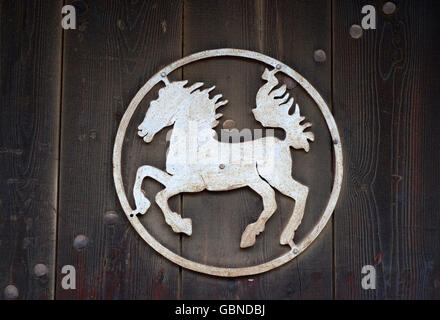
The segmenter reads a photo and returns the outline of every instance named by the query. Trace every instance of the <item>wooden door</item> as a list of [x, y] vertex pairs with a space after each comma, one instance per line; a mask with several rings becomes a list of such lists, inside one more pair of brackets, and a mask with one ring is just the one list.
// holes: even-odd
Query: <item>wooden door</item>
[[[436, 103], [440, 82], [437, 1], [394, 1], [394, 6], [383, 1], [261, 0], [85, 1], [7, 0], [0, 2], [0, 102], [0, 286], [2, 298], [35, 299], [377, 299], [440, 298], [440, 232], [439, 109]], [[338, 125], [343, 148], [344, 174], [342, 189], [334, 214], [322, 233], [304, 253], [282, 266], [263, 274], [234, 278], [222, 278], [189, 271], [165, 259], [143, 241], [128, 222], [118, 200], [112, 176], [112, 152], [118, 125], [132, 97], [151, 76], [173, 61], [196, 52], [220, 48], [237, 48], [260, 52], [285, 63], [306, 78], [325, 99]], [[245, 251], [239, 248], [240, 233], [262, 210], [261, 199], [248, 188], [224, 192], [185, 193], [171, 199], [170, 207], [193, 220], [194, 231], [191, 237], [175, 234], [165, 223], [161, 211], [155, 204], [142, 219], [152, 235], [174, 252], [201, 263], [234, 267], [265, 262], [287, 250], [279, 245], [279, 235], [295, 203], [277, 192], [278, 208], [253, 248]], [[261, 85], [262, 65], [241, 59], [221, 58], [193, 63], [172, 74], [172, 79], [214, 84], [229, 101], [217, 131], [230, 119], [237, 130], [261, 128], [249, 111], [255, 106], [255, 93]], [[334, 175], [331, 137], [312, 100], [296, 82], [284, 76], [289, 91], [295, 96], [317, 137], [309, 153], [294, 151], [294, 178], [310, 187], [305, 217], [296, 235], [300, 239], [315, 225], [328, 201]], [[138, 165], [148, 163], [164, 170], [166, 154], [166, 129], [157, 135], [148, 149], [134, 133], [157, 89], [144, 100], [128, 131], [123, 159], [127, 191], [132, 186]], [[372, 5], [376, 11], [376, 29], [363, 30], [359, 38], [349, 28], [362, 23], [364, 5]], [[75, 6], [77, 29], [62, 30], [62, 6]], [[65, 290], [62, 285], [63, 267], [69, 265], [76, 267], [76, 290]], [[362, 268], [369, 264], [376, 269], [376, 289], [362, 288]], [[152, 199], [162, 186], [149, 180], [147, 196]]]

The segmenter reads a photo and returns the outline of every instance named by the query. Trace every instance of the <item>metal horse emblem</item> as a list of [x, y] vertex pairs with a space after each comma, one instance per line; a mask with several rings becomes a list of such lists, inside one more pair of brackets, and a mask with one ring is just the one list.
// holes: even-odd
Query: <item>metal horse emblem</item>
[[[206, 189], [212, 191], [224, 191], [248, 186], [261, 196], [264, 208], [257, 221], [249, 224], [242, 233], [240, 247], [245, 248], [254, 245], [258, 234], [264, 231], [266, 222], [270, 218], [277, 208], [274, 189], [295, 200], [293, 211], [281, 234], [280, 244], [295, 248], [294, 235], [303, 217], [309, 188], [294, 180], [291, 173], [292, 163], [290, 148], [309, 150], [309, 142], [314, 140], [313, 133], [305, 130], [312, 125], [304, 120], [296, 103], [293, 114], [288, 114], [295, 100], [286, 91], [286, 85], [278, 86], [279, 82], [275, 75], [279, 71], [275, 67], [271, 70], [265, 69], [262, 78], [265, 82], [256, 95], [256, 106], [252, 111], [255, 118], [265, 127], [281, 127], [286, 133], [284, 141], [272, 136], [239, 143], [227, 143], [216, 140], [214, 130], [222, 114], [215, 112], [218, 108], [226, 104], [228, 100], [221, 100], [221, 94], [211, 98], [209, 94], [214, 88], [202, 89], [203, 83], [196, 83], [187, 87], [187, 81], [170, 82], [166, 77], [162, 78], [165, 86], [159, 90], [158, 98], [151, 102], [143, 121], [138, 127], [138, 134], [147, 143], [151, 142], [155, 134], [165, 127], [174, 126], [166, 161], [166, 172], [145, 164], [138, 168], [133, 193], [136, 207], [130, 215], [145, 214], [150, 206], [150, 202], [145, 196], [141, 188], [143, 180], [148, 177], [156, 180], [165, 186], [154, 198], [163, 212], [166, 223], [177, 233], [192, 234], [192, 221], [188, 218], [183, 218], [168, 207], [168, 199], [182, 192], [199, 192]], [[197, 161], [187, 161], [190, 156]]]

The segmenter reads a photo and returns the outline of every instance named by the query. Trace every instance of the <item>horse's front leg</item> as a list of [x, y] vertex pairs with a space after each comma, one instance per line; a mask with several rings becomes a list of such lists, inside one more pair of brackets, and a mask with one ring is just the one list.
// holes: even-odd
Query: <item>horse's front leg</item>
[[181, 215], [171, 210], [168, 204], [168, 200], [172, 197], [180, 193], [185, 192], [198, 192], [203, 190], [204, 188], [202, 181], [197, 181], [197, 178], [190, 181], [183, 180], [178, 177], [173, 177], [166, 186], [166, 188], [157, 193], [156, 198], [156, 202], [161, 209], [164, 215], [166, 223], [171, 226], [172, 230], [177, 233], [184, 233], [190, 236], [192, 233], [192, 222], [190, 218], [182, 218]]
[[275, 193], [269, 184], [264, 181], [265, 180], [260, 179], [260, 180], [249, 185], [249, 187], [259, 194], [263, 201], [263, 206], [264, 208], [257, 221], [248, 225], [242, 235], [241, 240], [240, 247], [243, 248], [249, 247], [254, 245], [256, 240], [256, 236], [260, 233], [264, 231], [267, 220], [272, 216], [275, 211], [277, 207], [275, 197]]
[[148, 177], [150, 177], [154, 179], [162, 184], [166, 185], [171, 177], [170, 175], [163, 171], [151, 166], [146, 165], [139, 167], [137, 171], [135, 183], [133, 189], [133, 196], [135, 201], [136, 209], [132, 213], [132, 215], [141, 214], [145, 214], [151, 204], [149, 200], [147, 199], [142, 187], [143, 180]]

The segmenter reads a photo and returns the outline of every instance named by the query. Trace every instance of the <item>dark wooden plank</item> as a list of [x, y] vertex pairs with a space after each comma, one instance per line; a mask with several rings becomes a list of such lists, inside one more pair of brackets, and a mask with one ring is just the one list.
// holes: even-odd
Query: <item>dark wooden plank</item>
[[[203, 50], [226, 47], [248, 49], [267, 54], [288, 64], [305, 76], [322, 94], [325, 99], [330, 100], [330, 44], [330, 3], [319, 1], [298, 2], [294, 1], [186, 1], [184, 9], [184, 55]], [[201, 262], [221, 266], [242, 266], [264, 262], [285, 252], [286, 248], [279, 245], [279, 237], [295, 202], [277, 194], [278, 210], [267, 224], [265, 232], [258, 236], [256, 246], [245, 250], [239, 248], [240, 238], [245, 226], [257, 218], [262, 209], [261, 198], [248, 188], [219, 193], [205, 192], [197, 194], [185, 194], [183, 198], [183, 215], [193, 219], [193, 235], [182, 239], [182, 256]], [[236, 299], [241, 298], [271, 299], [332, 298], [332, 238], [330, 223], [317, 241], [301, 256], [282, 267], [262, 275], [232, 279], [224, 279], [202, 275], [186, 270], [182, 270], [182, 297], [187, 299], [204, 298]], [[223, 120], [234, 119], [239, 130], [261, 128], [249, 112], [255, 105], [255, 94], [262, 84], [261, 75], [264, 69], [257, 63], [235, 59], [225, 58], [196, 63], [184, 68], [183, 78], [191, 81], [202, 81], [209, 85], [217, 85], [216, 93], [220, 93], [231, 102], [222, 108]], [[294, 162], [294, 178], [310, 187], [310, 194], [303, 223], [298, 231], [296, 239], [301, 239], [317, 220], [326, 204], [330, 192], [332, 175], [329, 136], [316, 106], [298, 85], [291, 91], [301, 106], [301, 110], [314, 125], [313, 131], [318, 139], [312, 145], [310, 154], [299, 151], [293, 152]], [[320, 48], [327, 52], [328, 61], [319, 65], [313, 59], [313, 51]]]
[[[440, 208], [439, 189], [439, 113], [437, 102], [440, 78], [438, 57], [440, 53], [436, 32], [439, 28], [437, 14], [439, 6], [437, 1], [395, 1], [397, 8], [394, 14], [386, 16], [382, 11], [382, 1], [334, 1], [334, 107], [343, 142], [345, 166], [343, 191], [335, 217], [336, 298], [341, 299], [390, 299], [439, 298], [440, 258], [439, 254], [440, 222], [438, 213]], [[365, 31], [363, 37], [357, 40], [351, 38], [348, 31], [352, 23], [361, 23], [361, 7], [366, 4], [376, 5], [377, 13], [377, 29]], [[377, 290], [363, 290], [361, 286], [361, 267], [368, 264], [377, 266]]]
[[[55, 255], [58, 155], [60, 75], [61, 63], [61, 28], [59, 24], [61, 6], [59, 1], [1, 1], [0, 6], [0, 142], [0, 284], [1, 295], [0, 299], [5, 298], [4, 291], [6, 286], [13, 285], [18, 289], [19, 299], [52, 299], [54, 295]], [[35, 264], [44, 264], [49, 272], [40, 278], [34, 275]]]
[[[79, 30], [65, 32], [62, 125], [59, 230], [57, 262], [58, 270], [65, 264], [75, 265], [77, 272], [77, 290], [63, 290], [58, 280], [56, 297], [63, 299], [142, 299], [177, 298], [179, 268], [159, 255], [140, 239], [125, 217], [117, 199], [112, 177], [112, 155], [114, 139], [122, 114], [137, 91], [162, 66], [181, 57], [181, 22], [182, 9], [180, 1], [122, 1], [110, 1], [74, 2], [79, 8]], [[132, 183], [139, 161], [148, 161], [162, 164], [165, 160], [164, 144], [157, 144], [147, 149], [139, 142], [134, 129], [144, 108], [137, 113], [127, 133], [127, 143], [123, 160], [124, 178], [127, 183], [127, 194], [131, 193]], [[165, 224], [156, 206], [143, 219], [153, 231]], [[85, 248], [77, 251], [73, 246], [73, 242], [78, 233], [87, 236], [89, 241]], [[179, 250], [179, 240], [165, 233], [162, 238], [171, 249]], [[107, 214], [112, 212], [116, 214], [114, 223], [109, 222]]]

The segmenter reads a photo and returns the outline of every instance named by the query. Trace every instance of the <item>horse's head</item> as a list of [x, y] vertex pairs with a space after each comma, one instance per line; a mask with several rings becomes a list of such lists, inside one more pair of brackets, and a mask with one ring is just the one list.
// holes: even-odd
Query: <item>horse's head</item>
[[218, 95], [211, 99], [209, 97], [209, 93], [214, 87], [202, 91], [198, 90], [204, 83], [196, 83], [189, 87], [185, 87], [188, 81], [181, 81], [171, 82], [165, 81], [166, 86], [159, 90], [159, 97], [151, 102], [143, 121], [138, 127], [138, 135], [147, 143], [151, 142], [155, 134], [162, 130], [165, 127], [173, 125], [176, 120], [180, 117], [188, 117], [189, 111], [194, 115], [193, 118], [197, 120], [203, 120], [210, 121], [214, 127], [218, 123], [215, 111], [218, 107], [227, 103], [227, 100], [222, 101], [218, 101], [222, 95]]
[[151, 142], [155, 134], [162, 130], [165, 127], [173, 125], [176, 119], [176, 116], [178, 111], [186, 97], [182, 89], [186, 81], [167, 83], [167, 85], [159, 90], [159, 98], [151, 102], [143, 121], [138, 127], [138, 135], [147, 143]]

